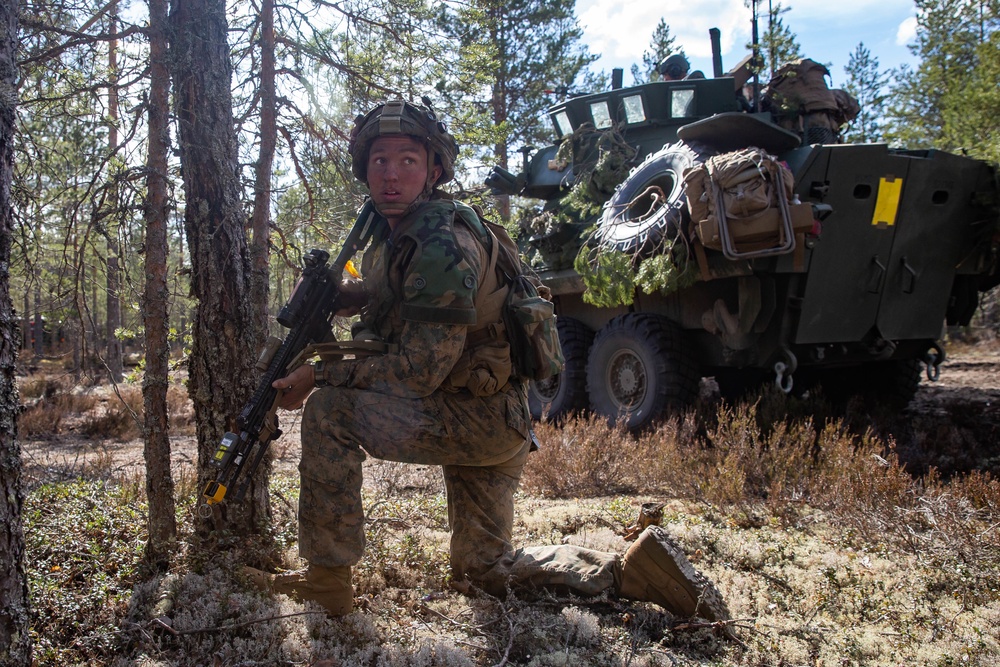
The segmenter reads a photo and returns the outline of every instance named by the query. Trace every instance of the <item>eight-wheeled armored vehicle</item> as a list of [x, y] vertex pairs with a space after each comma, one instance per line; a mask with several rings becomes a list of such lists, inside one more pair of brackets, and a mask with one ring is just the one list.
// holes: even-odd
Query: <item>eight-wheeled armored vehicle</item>
[[[772, 380], [786, 391], [820, 385], [830, 397], [857, 395], [902, 407], [913, 397], [922, 371], [935, 380], [944, 355], [940, 342], [946, 324], [967, 325], [978, 306], [980, 293], [998, 284], [998, 176], [993, 164], [942, 151], [894, 149], [885, 144], [839, 144], [838, 129], [850, 107], [839, 91], [827, 91], [831, 104], [818, 103], [815, 96], [784, 95], [774, 79], [763, 89], [750, 83], [745, 66], [724, 75], [716, 50], [713, 77], [656, 82], [572, 97], [548, 109], [559, 141], [548, 147], [526, 150], [521, 174], [495, 168], [486, 182], [497, 192], [542, 200], [521, 219], [521, 242], [544, 283], [552, 289], [566, 366], [559, 377], [530, 387], [532, 411], [552, 417], [588, 408], [637, 429], [695, 399], [702, 377], [714, 377], [725, 396]], [[766, 210], [742, 216], [725, 200], [754, 195], [715, 178], [741, 159], [755, 166], [765, 182], [764, 158], [771, 174]], [[697, 185], [691, 172], [706, 169]]]

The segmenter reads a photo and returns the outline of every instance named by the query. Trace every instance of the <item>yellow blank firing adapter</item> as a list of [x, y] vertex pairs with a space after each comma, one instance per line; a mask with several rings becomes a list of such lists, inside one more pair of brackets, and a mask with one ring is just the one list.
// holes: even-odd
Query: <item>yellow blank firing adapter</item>
[[206, 504], [211, 505], [219, 503], [224, 499], [227, 491], [227, 487], [215, 481], [211, 481], [207, 485], [203, 495], [205, 499]]

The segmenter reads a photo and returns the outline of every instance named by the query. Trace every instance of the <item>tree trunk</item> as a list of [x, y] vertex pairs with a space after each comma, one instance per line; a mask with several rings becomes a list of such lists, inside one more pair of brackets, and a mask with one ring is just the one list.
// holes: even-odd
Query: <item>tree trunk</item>
[[[117, 184], [112, 183], [112, 194], [109, 198], [113, 207], [107, 230], [107, 263], [106, 364], [109, 376], [113, 383], [120, 383], [123, 378], [122, 349], [121, 342], [116, 333], [121, 325], [121, 269], [119, 261], [120, 249], [118, 241], [118, 229], [121, 216], [118, 210]], [[109, 44], [109, 72], [111, 83], [109, 87], [109, 129], [108, 138], [109, 154], [114, 155], [118, 147], [118, 134], [117, 127], [119, 114], [118, 109], [117, 72], [117, 41], [114, 37], [116, 33], [118, 16], [117, 0], [112, 0], [110, 14], [110, 32], [112, 38]]]
[[[216, 475], [209, 463], [225, 431], [236, 429], [236, 418], [253, 392], [256, 373], [252, 370], [256, 353], [263, 341], [258, 304], [252, 302], [252, 268], [246, 232], [246, 221], [240, 199], [237, 144], [232, 112], [230, 54], [227, 42], [226, 4], [224, 0], [171, 0], [171, 66], [185, 199], [185, 229], [191, 260], [192, 292], [197, 301], [194, 316], [192, 349], [189, 362], [189, 388], [195, 411], [199, 456], [199, 480], [202, 486]], [[237, 534], [259, 533], [270, 520], [265, 465], [243, 504], [216, 505], [210, 521], [200, 527], [230, 528]]]
[[[105, 332], [106, 336], [105, 363], [107, 367], [108, 376], [113, 383], [120, 383], [123, 378], [122, 348], [121, 341], [116, 334], [121, 325], [121, 309], [119, 296], [121, 279], [121, 271], [119, 261], [119, 246], [114, 236], [110, 236], [107, 245], [107, 260], [106, 327]], [[109, 229], [109, 233], [117, 234], [116, 229]]]
[[0, 495], [0, 630], [0, 664], [16, 667], [28, 667], [31, 663], [29, 599], [24, 565], [25, 551], [22, 520], [23, 490], [21, 478], [21, 454], [16, 432], [16, 418], [19, 402], [15, 377], [18, 342], [17, 325], [10, 298], [9, 285], [9, 264], [12, 236], [13, 213], [10, 195], [13, 170], [13, 143], [17, 76], [15, 58], [18, 42], [17, 2], [6, 0], [0, 3]]
[[[493, 82], [492, 101], [493, 119], [494, 127], [500, 127], [508, 121], [509, 117], [507, 105], [506, 72], [499, 72], [500, 76]], [[496, 143], [494, 147], [496, 162], [502, 169], [509, 169], [509, 160], [507, 142], [503, 140]], [[497, 210], [504, 222], [510, 221], [511, 213], [511, 201], [509, 195], [498, 195], [496, 199]], [[501, 68], [505, 66], [501, 62]]]
[[29, 283], [26, 280], [23, 298], [22, 327], [22, 340], [23, 342], [22, 349], [26, 351], [31, 350], [31, 316], [29, 291], [27, 288]]
[[256, 167], [255, 180], [255, 197], [251, 224], [252, 234], [252, 263], [253, 269], [252, 298], [260, 308], [261, 330], [266, 332], [269, 318], [268, 308], [269, 278], [268, 274], [270, 207], [272, 189], [271, 178], [277, 135], [276, 125], [274, 15], [274, 0], [261, 0], [261, 59], [260, 86], [261, 108], [260, 131], [260, 152]]
[[147, 197], [145, 212], [145, 278], [142, 313], [145, 333], [145, 371], [142, 385], [144, 404], [144, 457], [146, 465], [146, 488], [149, 507], [149, 523], [145, 559], [164, 570], [177, 536], [174, 484], [171, 474], [167, 394], [169, 379], [168, 301], [169, 295], [167, 280], [168, 168], [169, 132], [168, 117], [169, 73], [166, 62], [166, 39], [168, 0], [148, 0], [150, 43], [150, 88], [148, 112]]
[[[176, 335], [171, 349], [184, 355], [187, 351], [188, 325], [188, 309], [186, 299], [176, 299], [172, 305], [173, 309], [172, 319], [177, 322]], [[171, 288], [171, 293], [180, 294], [188, 272], [185, 260], [186, 254], [184, 233], [181, 225], [176, 236], [176, 246], [169, 249], [176, 252], [177, 264], [180, 269], [171, 272], [172, 283]], [[170, 259], [168, 254], [168, 267]], [[168, 238], [170, 233], [168, 228]]]
[[102, 345], [102, 338], [98, 324], [98, 295], [97, 288], [99, 284], [99, 272], [95, 261], [91, 269], [91, 296], [88, 314], [84, 321], [90, 328], [91, 343], [84, 357], [85, 370], [89, 373], [99, 374], [101, 370], [97, 361], [100, 357]]
[[41, 311], [41, 279], [40, 270], [36, 264], [35, 271], [34, 296], [34, 319], [32, 328], [33, 352], [35, 358], [40, 359], [44, 354], [44, 326]]

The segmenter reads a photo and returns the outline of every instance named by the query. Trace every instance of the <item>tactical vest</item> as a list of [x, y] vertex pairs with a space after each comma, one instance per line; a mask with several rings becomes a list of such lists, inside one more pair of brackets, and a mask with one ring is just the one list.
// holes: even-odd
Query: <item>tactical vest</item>
[[[405, 219], [394, 234], [380, 234], [363, 258], [362, 267], [369, 292], [369, 303], [362, 313], [362, 327], [387, 342], [395, 343], [405, 320], [444, 324], [460, 324], [468, 326], [464, 351], [441, 387], [447, 391], [467, 390], [476, 395], [492, 395], [506, 386], [511, 375], [510, 348], [505, 336], [501, 313], [509, 288], [500, 277], [496, 268], [500, 245], [473, 209], [461, 203], [448, 200], [434, 200], [423, 205]], [[479, 275], [474, 275], [473, 268], [455, 233], [456, 219], [468, 230], [485, 251], [487, 259]]]

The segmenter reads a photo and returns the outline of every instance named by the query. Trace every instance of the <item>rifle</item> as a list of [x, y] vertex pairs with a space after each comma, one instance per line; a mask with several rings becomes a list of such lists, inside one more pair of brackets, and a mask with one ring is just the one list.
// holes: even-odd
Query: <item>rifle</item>
[[237, 432], [225, 433], [210, 463], [219, 470], [215, 480], [209, 482], [204, 491], [205, 507], [220, 503], [225, 499], [228, 489], [238, 483], [242, 477], [236, 496], [237, 503], [242, 501], [255, 472], [262, 460], [270, 443], [281, 435], [276, 414], [281, 391], [272, 387], [273, 382], [283, 377], [309, 346], [319, 343], [329, 334], [343, 272], [350, 258], [368, 242], [376, 212], [371, 200], [367, 200], [360, 210], [357, 219], [333, 265], [328, 267], [329, 253], [315, 248], [305, 255], [303, 273], [292, 294], [277, 316], [278, 323], [289, 329], [283, 341], [273, 336], [266, 342], [256, 366], [263, 373], [256, 391], [237, 419]]

